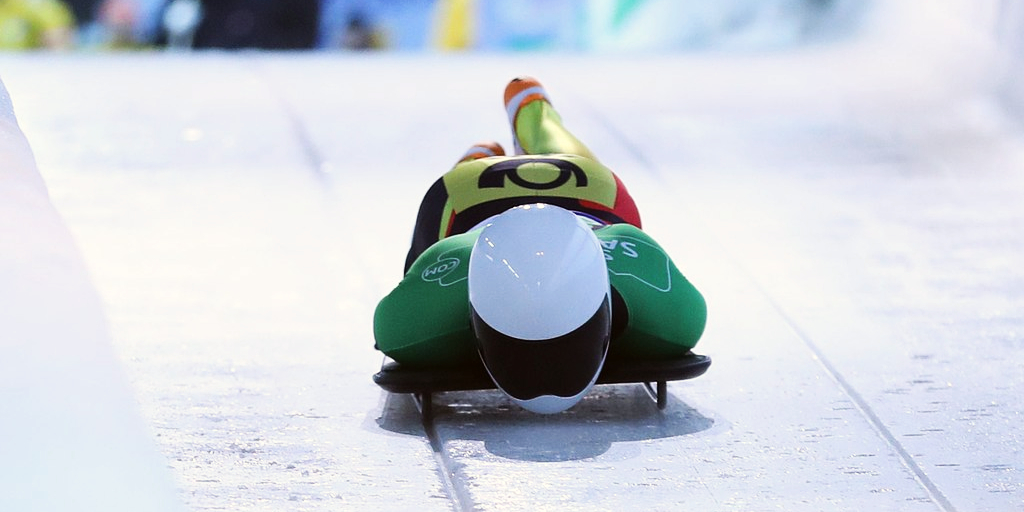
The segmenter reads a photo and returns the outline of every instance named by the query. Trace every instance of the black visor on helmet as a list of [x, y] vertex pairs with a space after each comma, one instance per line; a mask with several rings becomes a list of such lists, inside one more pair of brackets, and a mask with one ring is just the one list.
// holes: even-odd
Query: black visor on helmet
[[544, 395], [571, 397], [584, 391], [600, 370], [608, 350], [611, 326], [610, 299], [606, 296], [594, 315], [578, 328], [562, 336], [545, 340], [523, 340], [501, 333], [486, 323], [471, 306], [472, 323], [476, 336], [479, 353], [495, 384], [511, 397], [521, 400], [528, 400]]

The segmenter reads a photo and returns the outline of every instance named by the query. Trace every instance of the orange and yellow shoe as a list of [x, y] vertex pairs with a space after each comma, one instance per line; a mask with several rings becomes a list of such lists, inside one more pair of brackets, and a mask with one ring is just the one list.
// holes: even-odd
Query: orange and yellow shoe
[[486, 141], [484, 142], [478, 142], [468, 149], [459, 161], [459, 163], [495, 156], [503, 156], [506, 154], [503, 148], [498, 142], [492, 141]]
[[517, 155], [523, 153], [516, 131], [516, 121], [521, 108], [535, 101], [544, 101], [550, 104], [550, 100], [545, 89], [538, 80], [532, 77], [524, 76], [515, 78], [507, 84], [504, 94], [504, 103], [513, 134], [513, 138]]

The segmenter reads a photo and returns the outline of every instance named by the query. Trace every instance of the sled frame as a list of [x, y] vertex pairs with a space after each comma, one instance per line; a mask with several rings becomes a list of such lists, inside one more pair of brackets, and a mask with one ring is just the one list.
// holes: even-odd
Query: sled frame
[[[406, 367], [386, 357], [380, 371], [373, 376], [374, 383], [390, 393], [411, 394], [424, 423], [433, 421], [433, 395], [440, 392], [486, 390], [497, 389], [482, 365], [476, 365], [470, 368], [426, 368]], [[682, 356], [651, 361], [637, 360], [626, 360], [608, 361], [596, 381], [597, 385], [640, 383], [659, 411], [666, 409], [668, 404], [668, 382], [691, 379], [703, 375], [711, 364], [710, 357], [689, 352]]]

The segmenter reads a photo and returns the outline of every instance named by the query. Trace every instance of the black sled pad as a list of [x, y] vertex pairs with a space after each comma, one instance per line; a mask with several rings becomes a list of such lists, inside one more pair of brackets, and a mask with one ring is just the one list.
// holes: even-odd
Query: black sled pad
[[[388, 359], [382, 366], [381, 370], [373, 376], [373, 380], [378, 386], [392, 393], [409, 393], [421, 395], [438, 392], [455, 391], [484, 390], [496, 389], [495, 385], [482, 365], [478, 364], [468, 368], [421, 368], [407, 367]], [[662, 385], [666, 382], [690, 379], [700, 376], [706, 372], [711, 363], [710, 357], [689, 352], [685, 355], [675, 358], [652, 360], [610, 360], [606, 362], [596, 384], [657, 383]]]

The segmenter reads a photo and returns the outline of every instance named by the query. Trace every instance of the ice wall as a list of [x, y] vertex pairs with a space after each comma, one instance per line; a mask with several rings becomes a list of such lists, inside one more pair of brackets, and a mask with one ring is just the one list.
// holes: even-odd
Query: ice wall
[[8, 91], [0, 81], [0, 511], [168, 511], [180, 509], [165, 462], [159, 456], [115, 357], [100, 302], [69, 231], [52, 205], [28, 143], [18, 126]]

